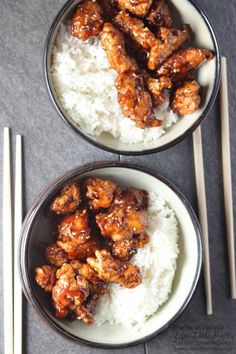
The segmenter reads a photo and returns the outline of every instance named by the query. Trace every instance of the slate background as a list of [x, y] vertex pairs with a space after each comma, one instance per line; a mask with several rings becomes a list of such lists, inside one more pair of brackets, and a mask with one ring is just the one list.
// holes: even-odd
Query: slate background
[[[42, 0], [0, 0], [0, 36], [1, 40], [0, 63], [0, 162], [0, 176], [2, 183], [2, 126], [10, 126], [14, 133], [24, 134], [25, 164], [25, 205], [27, 211], [37, 194], [54, 178], [69, 169], [87, 162], [108, 159], [118, 159], [119, 157], [95, 148], [83, 140], [60, 120], [51, 103], [44, 84], [42, 65], [42, 56], [46, 35], [52, 20], [64, 1]], [[236, 349], [236, 301], [230, 300], [228, 276], [222, 185], [219, 110], [219, 99], [202, 126], [208, 212], [214, 310], [214, 315], [209, 317], [205, 313], [203, 278], [201, 277], [197, 290], [190, 304], [184, 313], [171, 328], [159, 336], [143, 344], [130, 348], [118, 350], [106, 350], [83, 347], [67, 340], [56, 333], [44, 323], [29, 303], [25, 303], [24, 320], [24, 354], [58, 354], [65, 351], [69, 354], [90, 354], [94, 353], [103, 354], [141, 354], [204, 353], [233, 353]], [[236, 109], [236, 92], [235, 88], [236, 74], [236, 46], [234, 35], [234, 29], [236, 13], [236, 1], [206, 0], [195, 1], [204, 9], [215, 27], [221, 45], [222, 53], [228, 58], [231, 138], [234, 201], [236, 198], [236, 175], [235, 171], [236, 135], [235, 113]], [[143, 166], [154, 169], [172, 181], [186, 196], [196, 211], [196, 198], [193, 157], [192, 139], [190, 135], [185, 141], [167, 151], [146, 157], [121, 157], [121, 161], [131, 161]], [[0, 353], [3, 353], [3, 327], [2, 316], [0, 316]], [[2, 313], [2, 263], [0, 269], [0, 313]], [[2, 258], [2, 243], [1, 241], [0, 258]], [[2, 189], [0, 189], [0, 202], [2, 197]], [[2, 240], [2, 229], [0, 230], [0, 240]]]

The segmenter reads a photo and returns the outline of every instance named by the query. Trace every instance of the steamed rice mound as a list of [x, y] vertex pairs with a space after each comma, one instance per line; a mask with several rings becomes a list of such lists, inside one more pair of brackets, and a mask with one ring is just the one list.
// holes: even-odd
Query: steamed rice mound
[[113, 324], [122, 324], [130, 328], [134, 326], [137, 328], [141, 327], [149, 317], [155, 313], [162, 304], [168, 300], [171, 290], [176, 268], [177, 257], [179, 253], [178, 242], [178, 230], [176, 217], [174, 211], [166, 205], [165, 201], [154, 193], [149, 193], [148, 218], [148, 232], [150, 239], [149, 243], [142, 249], [139, 249], [136, 255], [131, 259], [131, 263], [135, 264], [140, 268], [142, 276], [142, 283], [134, 289], [123, 288], [116, 284], [109, 284], [107, 293], [99, 299], [96, 307], [95, 318], [95, 324], [100, 325], [107, 321]]
[[97, 136], [104, 132], [109, 133], [114, 137], [125, 143], [146, 143], [157, 139], [164, 134], [167, 128], [177, 121], [178, 115], [174, 114], [168, 107], [169, 103], [168, 98], [163, 105], [155, 109], [155, 114], [158, 119], [162, 120], [162, 126], [154, 128], [148, 128], [142, 129], [136, 126], [134, 122], [124, 116], [117, 100], [117, 91], [114, 85], [115, 80], [118, 74], [114, 70], [110, 68], [106, 54], [101, 45], [99, 38], [92, 38], [85, 42], [72, 36], [69, 27], [61, 24], [52, 53], [52, 64], [51, 71], [53, 83], [58, 97], [62, 106], [74, 122], [78, 126], [87, 133], [93, 136]]

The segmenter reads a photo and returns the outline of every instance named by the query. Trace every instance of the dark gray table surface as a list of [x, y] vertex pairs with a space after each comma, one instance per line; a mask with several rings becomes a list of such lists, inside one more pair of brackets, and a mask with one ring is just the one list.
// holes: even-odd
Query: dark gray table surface
[[[0, 0], [0, 34], [1, 40], [0, 63], [0, 170], [2, 170], [2, 126], [10, 126], [14, 133], [21, 133], [24, 137], [25, 161], [25, 180], [26, 210], [28, 210], [37, 194], [55, 177], [69, 169], [87, 162], [108, 159], [117, 160], [119, 157], [98, 149], [87, 143], [61, 121], [52, 106], [45, 88], [42, 67], [42, 59], [44, 43], [50, 23], [64, 1], [42, 0]], [[202, 275], [196, 291], [190, 304], [182, 316], [167, 331], [146, 343], [130, 348], [118, 350], [104, 350], [81, 346], [67, 340], [56, 333], [44, 323], [29, 303], [25, 304], [24, 319], [24, 354], [57, 354], [65, 351], [69, 354], [78, 353], [82, 354], [105, 353], [167, 354], [188, 352], [193, 353], [232, 353], [236, 351], [236, 301], [230, 299], [223, 199], [219, 115], [219, 100], [217, 100], [211, 112], [202, 125], [209, 228], [213, 294], [214, 315], [206, 316], [203, 280]], [[204, 9], [215, 27], [221, 46], [222, 52], [228, 59], [231, 138], [234, 201], [236, 196], [236, 158], [236, 126], [235, 122], [236, 100], [236, 53], [235, 34], [236, 0], [197, 0], [196, 2]], [[143, 166], [154, 169], [172, 181], [186, 196], [196, 211], [196, 195], [194, 173], [192, 139], [190, 135], [185, 141], [164, 152], [146, 157], [120, 157], [121, 161], [131, 161]], [[2, 316], [0, 316], [0, 352], [3, 353], [3, 327]], [[0, 269], [0, 301], [2, 314], [2, 263]], [[2, 259], [2, 241], [0, 259]], [[2, 196], [2, 190], [0, 190], [0, 201]], [[2, 228], [0, 238], [2, 240]]]

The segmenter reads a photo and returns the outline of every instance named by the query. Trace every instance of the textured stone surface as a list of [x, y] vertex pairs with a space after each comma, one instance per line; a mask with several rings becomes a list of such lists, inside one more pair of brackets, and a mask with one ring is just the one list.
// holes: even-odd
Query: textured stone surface
[[[42, 188], [56, 176], [73, 167], [89, 161], [105, 159], [117, 159], [117, 156], [95, 148], [83, 140], [59, 119], [50, 102], [44, 84], [42, 68], [42, 56], [45, 39], [50, 23], [64, 1], [0, 0], [0, 32], [1, 40], [0, 63], [0, 142], [2, 142], [2, 126], [11, 126], [14, 133], [22, 133], [25, 138], [24, 146], [25, 154], [25, 181], [26, 211], [30, 206], [33, 200]], [[214, 316], [206, 317], [205, 310], [203, 279], [201, 278], [196, 292], [188, 308], [175, 324], [164, 333], [143, 345], [121, 350], [96, 350], [92, 348], [79, 346], [61, 337], [46, 325], [29, 304], [25, 304], [24, 319], [24, 354], [71, 353], [84, 353], [88, 354], [117, 353], [125, 354], [132, 353], [167, 354], [188, 352], [193, 353], [225, 353], [236, 352], [236, 301], [230, 300], [229, 289], [223, 203], [220, 141], [219, 107], [217, 102], [202, 126], [208, 210], [214, 310]], [[236, 125], [234, 121], [236, 108], [236, 70], [235, 66], [236, 58], [235, 44], [233, 27], [236, 14], [236, 0], [220, 1], [197, 0], [198, 4], [204, 9], [214, 25], [221, 44], [222, 52], [228, 58], [231, 129], [232, 167], [233, 172], [234, 200], [236, 196], [236, 162], [235, 158], [236, 148]], [[120, 158], [142, 165], [162, 174], [175, 184], [186, 196], [196, 211], [196, 194], [195, 190], [192, 140], [191, 137], [169, 150], [155, 155], [134, 158], [126, 157]], [[3, 324], [1, 318], [0, 329], [0, 353], [3, 353]], [[2, 305], [2, 263], [0, 269], [0, 302]], [[0, 183], [2, 180], [2, 161], [0, 167]], [[2, 143], [0, 143], [0, 156], [2, 156]], [[2, 196], [2, 189], [0, 189], [0, 201]], [[0, 237], [2, 240], [2, 230], [0, 230]]]

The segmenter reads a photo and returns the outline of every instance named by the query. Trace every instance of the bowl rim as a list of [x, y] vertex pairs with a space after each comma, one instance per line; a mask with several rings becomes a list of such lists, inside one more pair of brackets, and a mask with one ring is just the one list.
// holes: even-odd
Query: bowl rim
[[[26, 297], [46, 323], [52, 327], [57, 332], [67, 338], [79, 344], [85, 345], [97, 348], [112, 349], [124, 348], [140, 344], [158, 335], [168, 328], [183, 312], [191, 300], [198, 283], [201, 271], [202, 263], [202, 235], [199, 223], [193, 209], [181, 191], [164, 177], [157, 173], [137, 165], [125, 162], [115, 161], [99, 161], [94, 163], [90, 163], [77, 167], [66, 172], [55, 179], [39, 194], [26, 216], [23, 223], [18, 250], [18, 263], [21, 282], [24, 293]], [[30, 234], [34, 220], [42, 205], [55, 194], [55, 188], [59, 188], [65, 183], [85, 173], [92, 172], [95, 170], [101, 169], [120, 167], [146, 173], [165, 184], [180, 198], [190, 217], [196, 234], [197, 242], [198, 256], [196, 270], [191, 289], [182, 305], [176, 314], [162, 327], [150, 334], [142, 338], [133, 341], [117, 344], [112, 344], [97, 342], [93, 342], [79, 337], [67, 331], [46, 314], [43, 307], [35, 296], [35, 292], [32, 285], [29, 268], [28, 267], [28, 257], [27, 257]]]
[[213, 90], [208, 103], [200, 116], [195, 123], [182, 134], [171, 141], [159, 147], [148, 149], [143, 149], [139, 151], [127, 150], [121, 150], [109, 147], [104, 144], [97, 142], [91, 137], [83, 132], [73, 121], [68, 119], [61, 108], [57, 98], [54, 94], [53, 86], [50, 80], [49, 66], [50, 60], [49, 53], [50, 53], [52, 37], [53, 37], [55, 29], [60, 21], [62, 16], [74, 1], [75, 0], [68, 0], [61, 8], [55, 17], [50, 27], [45, 43], [43, 59], [43, 68], [46, 87], [52, 103], [56, 111], [58, 112], [61, 119], [89, 143], [103, 150], [119, 155], [138, 156], [151, 154], [163, 151], [179, 143], [195, 130], [199, 126], [210, 111], [216, 99], [219, 88], [221, 73], [221, 53], [218, 39], [210, 20], [203, 10], [196, 4], [194, 0], [187, 0], [198, 12], [205, 22], [210, 33], [214, 46], [216, 62], [216, 67]]

